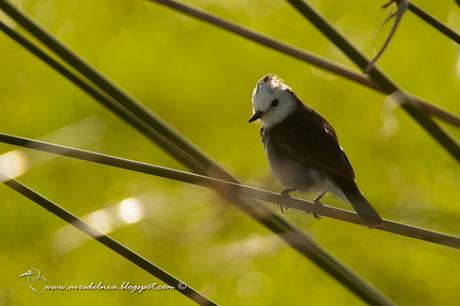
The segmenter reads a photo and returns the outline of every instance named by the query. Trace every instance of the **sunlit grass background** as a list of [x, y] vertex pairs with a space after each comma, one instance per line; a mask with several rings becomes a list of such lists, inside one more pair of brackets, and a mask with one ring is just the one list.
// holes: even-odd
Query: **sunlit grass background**
[[[251, 111], [250, 96], [255, 82], [265, 73], [276, 73], [295, 89], [302, 99], [325, 116], [334, 126], [357, 174], [358, 183], [368, 198], [384, 217], [437, 230], [460, 235], [460, 177], [458, 164], [400, 109], [396, 109], [381, 95], [343, 79], [152, 3], [132, 0], [22, 0], [15, 3], [96, 67], [132, 94], [239, 178], [249, 184], [274, 190], [282, 189], [271, 175], [260, 143], [258, 126], [246, 124]], [[0, 159], [10, 165], [16, 160], [24, 168], [20, 180], [80, 216], [92, 216], [110, 235], [185, 281], [217, 302], [227, 305], [360, 305], [361, 301], [311, 263], [290, 249], [276, 237], [210, 191], [157, 178], [21, 149]], [[19, 275], [31, 267], [40, 269], [50, 284], [121, 284], [124, 280], [134, 284], [148, 284], [158, 281], [139, 268], [79, 232], [3, 185], [0, 189], [1, 208], [0, 219], [0, 305], [124, 305], [128, 304], [171, 305], [193, 304], [175, 291], [132, 293], [124, 292], [53, 292], [33, 293]], [[175, 168], [181, 167], [149, 141], [5, 36], [0, 34], [0, 121], [3, 132], [47, 140]], [[288, 211], [285, 216], [400, 305], [452, 305], [460, 299], [460, 252], [440, 246], [327, 219], [318, 220], [296, 211]], [[380, 66], [404, 88], [456, 113], [460, 114], [460, 48], [408, 12], [389, 48], [379, 62]], [[187, 2], [352, 67], [349, 61], [284, 1], [209, 1], [187, 0]], [[380, 9], [381, 1], [316, 1], [310, 1], [369, 57], [383, 42], [390, 26], [377, 33], [378, 26], [388, 13]], [[438, 2], [418, 0], [418, 4], [460, 32], [460, 10], [453, 1]], [[346, 207], [332, 197], [326, 197], [324, 202]], [[1, 152], [6, 153], [18, 148], [1, 144]], [[460, 137], [458, 129], [447, 127], [454, 136]]]

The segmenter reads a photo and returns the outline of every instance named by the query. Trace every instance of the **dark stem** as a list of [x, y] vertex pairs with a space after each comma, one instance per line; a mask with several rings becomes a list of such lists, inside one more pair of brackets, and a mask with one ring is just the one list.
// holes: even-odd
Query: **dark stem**
[[[58, 145], [42, 141], [0, 133], [0, 142], [64, 156], [72, 158], [137, 172], [181, 182], [230, 192], [239, 193], [243, 196], [268, 202], [277, 205], [280, 203], [288, 208], [310, 213], [314, 212], [314, 203], [299, 199], [245, 185], [224, 181], [209, 177], [136, 161], [78, 149], [66, 146]], [[460, 249], [460, 238], [458, 237], [421, 228], [388, 220], [384, 220], [384, 226], [376, 229], [400, 235], [430, 242], [458, 249]], [[355, 213], [350, 211], [323, 205], [321, 212], [324, 216], [346, 222], [363, 225], [361, 218]]]
[[460, 44], [460, 34], [456, 32], [452, 29], [424, 10], [411, 2], [409, 2], [409, 8], [407, 8], [420, 18], [446, 36], [457, 43], [458, 44]]
[[14, 179], [8, 177], [0, 173], [0, 180], [6, 185], [42, 207], [56, 216], [98, 241], [102, 244], [162, 281], [171, 286], [177, 291], [200, 305], [218, 305], [211, 300], [187, 285], [184, 289], [178, 284], [186, 284], [170, 274], [153, 263], [112, 238], [104, 234], [62, 207], [33, 190], [27, 186]]
[[[377, 67], [375, 67], [369, 73], [370, 78], [381, 87], [387, 95], [393, 95], [399, 105], [429, 134], [456, 160], [460, 163], [460, 147], [456, 141], [442, 129], [417, 106], [408, 95]], [[286, 0], [295, 8], [346, 55], [350, 59], [361, 69], [365, 69], [370, 61], [344, 36], [336, 30], [334, 26], [330, 23], [311, 6], [302, 0]]]

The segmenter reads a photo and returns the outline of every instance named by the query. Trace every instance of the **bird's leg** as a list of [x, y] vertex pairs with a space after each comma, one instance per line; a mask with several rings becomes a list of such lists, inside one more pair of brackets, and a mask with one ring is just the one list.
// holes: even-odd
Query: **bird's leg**
[[[289, 198], [291, 198], [290, 194], [289, 193], [294, 191], [297, 189], [293, 188], [290, 188], [283, 190], [281, 193], [282, 196]], [[281, 203], [278, 203], [277, 205], [283, 214], [284, 214], [287, 209], [287, 207]]]
[[315, 218], [317, 219], [321, 219], [322, 218], [322, 214], [321, 216], [320, 212], [322, 210], [323, 206], [320, 201], [320, 199], [328, 192], [326, 191], [321, 192], [315, 199], [314, 197], [313, 204], [314, 204], [312, 213]]

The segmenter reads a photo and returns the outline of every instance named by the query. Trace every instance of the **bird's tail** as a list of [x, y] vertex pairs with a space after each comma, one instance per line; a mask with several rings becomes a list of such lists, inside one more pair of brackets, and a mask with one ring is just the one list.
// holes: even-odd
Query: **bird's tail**
[[377, 212], [367, 200], [364, 196], [360, 191], [354, 180], [346, 179], [342, 178], [338, 178], [334, 180], [338, 185], [345, 196], [350, 203], [366, 225], [372, 228], [377, 226], [382, 225], [383, 221]]

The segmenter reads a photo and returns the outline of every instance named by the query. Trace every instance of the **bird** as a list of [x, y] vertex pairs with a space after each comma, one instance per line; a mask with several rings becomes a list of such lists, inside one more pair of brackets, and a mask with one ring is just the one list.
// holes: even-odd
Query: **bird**
[[[304, 192], [317, 192], [318, 196], [314, 200], [313, 215], [317, 218], [321, 218], [320, 211], [322, 207], [320, 199], [328, 192], [345, 202], [351, 204], [365, 225], [371, 228], [381, 226], [383, 221], [377, 212], [362, 194], [355, 181], [355, 173], [344, 151], [340, 145], [336, 132], [329, 122], [316, 111], [302, 102], [294, 91], [277, 76], [273, 74], [267, 74], [257, 82], [252, 94], [252, 103], [253, 113], [248, 122], [259, 120], [261, 124], [260, 134], [271, 170], [285, 188], [281, 193], [284, 196], [290, 197], [290, 193], [295, 191]], [[281, 211], [284, 212], [282, 204]]]

